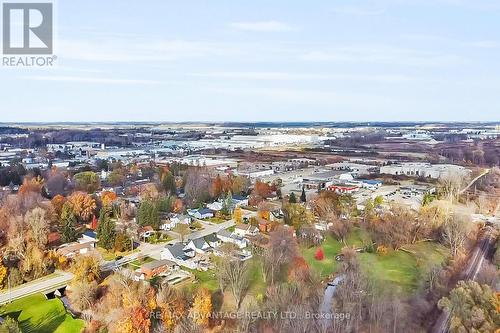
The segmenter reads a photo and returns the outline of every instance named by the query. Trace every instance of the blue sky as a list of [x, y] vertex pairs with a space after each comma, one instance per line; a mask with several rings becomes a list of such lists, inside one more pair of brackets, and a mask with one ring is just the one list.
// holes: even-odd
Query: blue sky
[[478, 0], [292, 1], [234, 1], [108, 1], [87, 0], [83, 1], [56, 1], [56, 26], [55, 53], [58, 57], [56, 68], [0, 68], [0, 121], [326, 121], [465, 121], [469, 120], [498, 121], [500, 113], [500, 0]]

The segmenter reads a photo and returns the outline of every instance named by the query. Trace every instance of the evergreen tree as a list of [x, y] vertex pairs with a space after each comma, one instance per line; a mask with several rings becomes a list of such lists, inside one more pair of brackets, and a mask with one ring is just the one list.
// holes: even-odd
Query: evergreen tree
[[232, 214], [233, 204], [233, 199], [231, 191], [228, 191], [226, 197], [223, 202], [222, 212], [226, 215], [228, 215]]
[[174, 177], [170, 171], [167, 171], [163, 177], [162, 184], [163, 187], [166, 193], [172, 195], [176, 194], [176, 190], [177, 190]]
[[303, 186], [301, 196], [300, 198], [301, 202], [305, 203], [306, 201], [306, 196], [305, 189]]
[[108, 250], [112, 249], [114, 246], [116, 234], [115, 231], [115, 223], [110, 217], [110, 213], [108, 209], [103, 208], [100, 213], [99, 222], [97, 230], [97, 235], [98, 241], [100, 246]]
[[153, 227], [154, 229], [158, 229], [160, 225], [160, 212], [158, 203], [151, 200], [144, 200], [140, 205], [137, 213], [137, 217], [139, 225], [144, 226], [148, 225]]
[[289, 203], [297, 203], [297, 199], [295, 194], [293, 191], [289, 196]]
[[76, 217], [74, 213], [70, 210], [64, 209], [64, 206], [63, 208], [63, 212], [61, 215], [62, 221], [62, 225], [61, 238], [64, 243], [68, 243], [73, 242], [77, 240], [78, 236], [76, 229]]

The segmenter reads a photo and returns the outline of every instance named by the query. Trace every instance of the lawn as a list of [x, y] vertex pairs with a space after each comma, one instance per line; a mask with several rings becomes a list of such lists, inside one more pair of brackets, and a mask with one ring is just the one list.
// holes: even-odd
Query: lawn
[[[443, 246], [433, 242], [423, 242], [405, 247], [405, 251], [390, 251], [386, 254], [370, 253], [360, 253], [359, 258], [362, 268], [373, 280], [392, 283], [396, 287], [404, 291], [408, 292], [416, 289], [432, 265], [444, 262], [449, 255], [449, 251]], [[335, 261], [335, 256], [340, 253], [344, 245], [329, 234], [321, 245], [324, 252], [324, 259], [320, 261], [314, 258], [316, 251], [319, 247], [310, 247], [312, 248], [301, 247], [301, 252], [313, 271], [322, 279], [326, 279], [338, 269], [339, 262]], [[346, 244], [350, 246], [361, 247], [365, 244], [369, 244], [370, 242], [368, 235], [360, 229], [354, 229], [346, 239]]]
[[84, 328], [85, 324], [83, 320], [73, 318], [66, 310], [61, 300], [56, 298], [47, 300], [43, 294], [36, 294], [22, 298], [4, 306], [0, 307], [0, 314], [4, 316], [8, 315], [18, 320], [22, 330], [27, 333], [33, 332], [40, 333], [64, 332], [73, 333], [81, 332]]
[[136, 247], [136, 249], [124, 252], [119, 252], [109, 251], [101, 247], [96, 247], [97, 250], [101, 255], [103, 259], [104, 260], [109, 261], [113, 260], [118, 256], [125, 256], [139, 251]]
[[376, 280], [393, 283], [395, 286], [400, 287], [402, 291], [410, 292], [414, 290], [418, 287], [420, 282], [424, 280], [429, 270], [432, 265], [443, 263], [449, 255], [449, 251], [442, 245], [432, 242], [423, 242], [405, 247], [409, 252], [403, 251], [391, 251], [384, 255], [372, 253], [361, 253], [359, 257], [363, 268]]
[[[192, 273], [195, 277], [196, 283], [191, 283], [188, 289], [193, 290], [201, 287], [206, 288], [213, 292], [219, 290], [219, 283], [216, 274], [215, 270], [201, 271], [184, 268], [183, 269]], [[255, 295], [264, 294], [266, 289], [266, 285], [263, 280], [262, 275], [262, 271], [260, 262], [254, 258], [248, 261], [249, 267], [249, 286], [248, 293]]]

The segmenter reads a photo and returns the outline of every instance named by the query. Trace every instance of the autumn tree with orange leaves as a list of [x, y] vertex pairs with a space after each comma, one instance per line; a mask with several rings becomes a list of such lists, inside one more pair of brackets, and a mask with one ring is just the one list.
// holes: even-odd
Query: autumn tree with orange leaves
[[108, 207], [117, 199], [117, 196], [115, 192], [111, 191], [104, 191], [101, 195], [101, 199], [103, 206]]
[[96, 202], [91, 196], [84, 192], [78, 191], [69, 196], [67, 202], [70, 206], [73, 212], [80, 220], [84, 221], [88, 221], [93, 214], [96, 207]]
[[198, 289], [198, 291], [194, 299], [193, 305], [191, 310], [196, 323], [201, 326], [207, 327], [209, 323], [210, 319], [210, 315], [212, 310], [211, 294], [209, 290], [205, 288]]

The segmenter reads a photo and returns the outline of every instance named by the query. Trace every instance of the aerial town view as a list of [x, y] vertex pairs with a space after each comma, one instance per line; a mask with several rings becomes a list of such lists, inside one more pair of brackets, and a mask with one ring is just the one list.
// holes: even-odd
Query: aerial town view
[[2, 63], [0, 75], [0, 333], [500, 333], [500, 4], [494, 0], [348, 1], [213, 1], [39, 1], [34, 2], [2, 1]]

